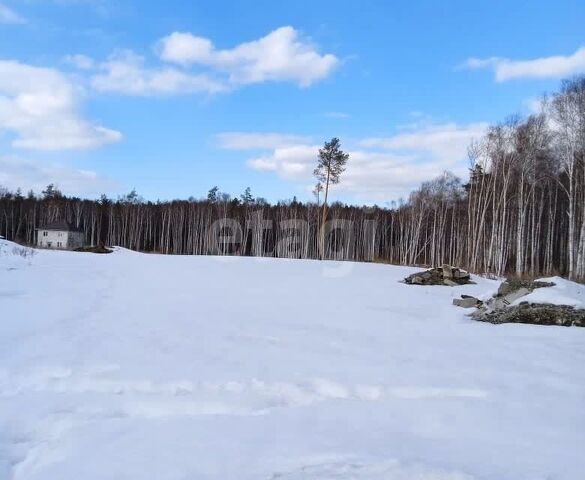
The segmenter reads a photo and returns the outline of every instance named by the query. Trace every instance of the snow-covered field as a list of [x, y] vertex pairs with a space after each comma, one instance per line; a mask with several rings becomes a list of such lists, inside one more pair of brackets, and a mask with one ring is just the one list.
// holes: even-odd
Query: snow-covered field
[[145, 480], [254, 479], [530, 480], [583, 479], [585, 474], [585, 329], [510, 324], [497, 326], [472, 321], [450, 301], [462, 293], [485, 296], [497, 289], [497, 283], [476, 277], [478, 284], [454, 288], [408, 286], [397, 282], [415, 269], [381, 265], [243, 258], [188, 257], [147, 255], [121, 250], [109, 255], [40, 251], [27, 259], [15, 254], [13, 244], [0, 240], [0, 480]]

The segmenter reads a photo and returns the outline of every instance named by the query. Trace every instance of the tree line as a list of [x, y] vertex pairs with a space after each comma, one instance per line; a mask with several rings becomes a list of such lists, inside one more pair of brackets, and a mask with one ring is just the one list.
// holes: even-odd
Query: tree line
[[[448, 172], [423, 184], [405, 200], [389, 208], [352, 206], [336, 202], [328, 205], [329, 185], [339, 181], [349, 157], [340, 148], [338, 138], [326, 143], [320, 152], [315, 173], [319, 181], [315, 189], [316, 202], [302, 203], [294, 200], [272, 204], [261, 198], [254, 198], [249, 188], [239, 199], [220, 192], [218, 187], [212, 188], [205, 199], [195, 199], [153, 202], [144, 200], [134, 192], [118, 199], [89, 200], [65, 196], [51, 185], [40, 195], [0, 190], [0, 236], [25, 243], [35, 243], [35, 227], [63, 218], [84, 231], [88, 244], [117, 245], [135, 250], [173, 254], [218, 254], [378, 261], [407, 265], [426, 265], [455, 264], [476, 272], [525, 275], [563, 274], [573, 279], [585, 279], [585, 76], [563, 81], [558, 91], [541, 99], [539, 111], [524, 118], [516, 116], [490, 128], [469, 146], [469, 178], [463, 181]], [[319, 201], [322, 191], [326, 200]]]

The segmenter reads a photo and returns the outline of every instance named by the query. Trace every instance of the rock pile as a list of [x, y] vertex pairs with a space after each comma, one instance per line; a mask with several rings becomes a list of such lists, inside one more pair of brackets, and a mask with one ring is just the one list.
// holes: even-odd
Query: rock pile
[[463, 294], [461, 299], [454, 299], [452, 304], [464, 308], [470, 308], [477, 307], [482, 311], [489, 312], [500, 311], [511, 305], [515, 301], [527, 295], [537, 288], [549, 287], [554, 285], [554, 283], [538, 281], [526, 281], [513, 279], [509, 279], [502, 283], [498, 289], [497, 293], [491, 298], [485, 302], [473, 297]]
[[455, 286], [473, 283], [470, 279], [470, 274], [467, 272], [461, 269], [447, 265], [443, 265], [442, 267], [432, 269], [422, 272], [415, 273], [405, 278], [403, 282], [413, 285], [436, 285]]
[[576, 326], [585, 327], [585, 310], [565, 305], [539, 304], [532, 304], [524, 301], [517, 305], [510, 305], [517, 300], [529, 294], [537, 288], [543, 288], [555, 285], [549, 282], [512, 280], [507, 280], [501, 284], [496, 294], [485, 302], [467, 295], [462, 295], [462, 298], [453, 300], [454, 305], [465, 308], [477, 308], [470, 316], [477, 321], [487, 322], [495, 324], [510, 323], [521, 323], [543, 325]]
[[530, 304], [526, 301], [517, 305], [499, 310], [489, 311], [479, 309], [472, 313], [471, 317], [476, 320], [495, 324], [510, 323], [520, 323], [542, 325], [572, 326], [585, 327], [585, 310], [563, 305], [539, 304]]

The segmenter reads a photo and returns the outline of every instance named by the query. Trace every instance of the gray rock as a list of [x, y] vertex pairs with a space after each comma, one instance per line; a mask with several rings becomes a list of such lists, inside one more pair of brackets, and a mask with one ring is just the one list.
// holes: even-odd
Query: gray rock
[[521, 288], [526, 288], [532, 291], [538, 288], [543, 288], [547, 287], [554, 286], [555, 283], [549, 282], [526, 280], [512, 278], [507, 280], [500, 285], [498, 289], [497, 296], [504, 296]]
[[526, 288], [520, 288], [509, 293], [505, 295], [500, 295], [489, 299], [485, 304], [485, 308], [487, 312], [495, 312], [506, 309], [508, 307], [517, 300], [529, 294], [531, 292]]
[[515, 301], [531, 293], [531, 290], [524, 288], [519, 288], [508, 293], [504, 295], [499, 295], [490, 299], [490, 300], [486, 302], [487, 311], [497, 311], [505, 309], [511, 305]]
[[503, 300], [504, 304], [509, 305], [520, 298], [527, 295], [532, 291], [526, 288], [521, 288], [503, 296]]
[[502, 283], [501, 283], [498, 289], [497, 294], [499, 296], [503, 296], [515, 290], [515, 288], [512, 284], [507, 281]]
[[496, 297], [489, 300], [486, 305], [488, 311], [496, 311], [501, 310], [506, 308], [509, 304], [505, 303], [504, 298], [502, 297]]
[[470, 278], [470, 274], [464, 270], [456, 269], [455, 270], [453, 273], [454, 278], [459, 279], [468, 279]]
[[448, 278], [444, 278], [443, 281], [443, 285], [448, 286], [452, 286], [450, 287], [456, 286], [460, 285], [459, 284]]
[[453, 277], [453, 268], [450, 266], [446, 264], [445, 263], [442, 267], [442, 271], [443, 279], [449, 279]]
[[470, 296], [462, 296], [462, 298], [458, 299], [453, 299], [453, 305], [464, 308], [472, 308], [476, 307], [481, 304], [481, 301], [474, 297]]

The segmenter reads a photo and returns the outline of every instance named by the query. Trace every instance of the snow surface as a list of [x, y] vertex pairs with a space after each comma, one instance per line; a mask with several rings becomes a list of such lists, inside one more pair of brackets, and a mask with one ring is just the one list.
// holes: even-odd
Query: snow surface
[[123, 480], [268, 479], [477, 480], [582, 480], [585, 464], [582, 448], [585, 429], [585, 329], [511, 324], [497, 326], [470, 320], [465, 311], [451, 305], [452, 298], [461, 294], [484, 295], [495, 292], [498, 283], [475, 277], [478, 284], [452, 288], [409, 286], [398, 281], [416, 269], [383, 265], [290, 260], [146, 255], [119, 249], [108, 255], [46, 251], [24, 258], [14, 252], [14, 245], [0, 239], [0, 480]]
[[529, 294], [516, 300], [512, 305], [516, 305], [523, 302], [536, 303], [544, 303], [556, 305], [567, 305], [582, 309], [585, 309], [585, 286], [567, 280], [557, 276], [553, 277], [539, 279], [539, 281], [550, 282], [554, 283], [553, 287], [538, 288]]

